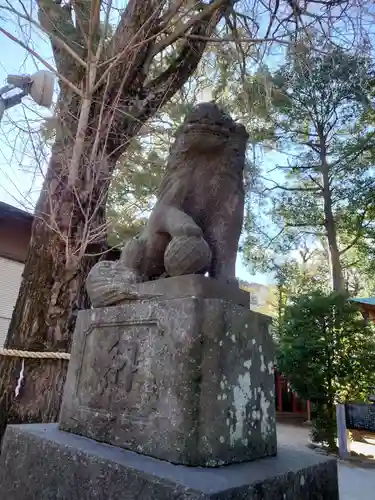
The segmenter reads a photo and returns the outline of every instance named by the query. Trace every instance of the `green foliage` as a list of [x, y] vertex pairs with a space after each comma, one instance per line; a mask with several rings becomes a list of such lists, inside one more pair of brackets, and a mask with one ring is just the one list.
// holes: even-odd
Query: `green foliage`
[[300, 261], [291, 258], [276, 267], [275, 278], [277, 290], [276, 299], [274, 306], [277, 312], [275, 316], [275, 323], [276, 331], [280, 332], [283, 324], [285, 309], [295, 297], [318, 290], [322, 292], [328, 292], [327, 283], [329, 274], [326, 257], [323, 252], [315, 250], [310, 251], [306, 248], [299, 252]]
[[347, 295], [332, 293], [315, 292], [294, 298], [285, 309], [278, 341], [278, 368], [289, 380], [294, 390], [303, 398], [311, 401], [316, 411], [314, 419], [314, 437], [320, 441], [325, 441], [334, 448], [335, 426], [335, 403], [357, 400], [365, 400], [369, 386], [375, 385], [375, 334], [373, 326], [366, 324], [354, 305], [349, 302]]
[[112, 179], [107, 206], [107, 216], [110, 224], [109, 228], [108, 241], [111, 246], [121, 245], [129, 238], [136, 235], [146, 223], [149, 213], [152, 208], [156, 192], [164, 170], [165, 162], [164, 151], [160, 152], [157, 148], [147, 148], [141, 145], [139, 140], [133, 140], [125, 156], [120, 163]]

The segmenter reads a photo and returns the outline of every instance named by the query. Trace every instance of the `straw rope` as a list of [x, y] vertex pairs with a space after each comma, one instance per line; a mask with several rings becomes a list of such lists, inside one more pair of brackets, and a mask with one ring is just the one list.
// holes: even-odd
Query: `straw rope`
[[39, 352], [11, 349], [0, 348], [0, 356], [4, 356], [24, 358], [43, 359], [61, 359], [70, 360], [70, 353], [56, 352]]

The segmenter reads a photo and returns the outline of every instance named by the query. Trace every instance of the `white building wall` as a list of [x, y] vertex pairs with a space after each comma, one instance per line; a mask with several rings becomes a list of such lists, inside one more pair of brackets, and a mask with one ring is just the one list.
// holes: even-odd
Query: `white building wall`
[[22, 278], [22, 273], [24, 268], [24, 264], [8, 259], [0, 257], [0, 347], [3, 346], [7, 333], [12, 314], [17, 298]]

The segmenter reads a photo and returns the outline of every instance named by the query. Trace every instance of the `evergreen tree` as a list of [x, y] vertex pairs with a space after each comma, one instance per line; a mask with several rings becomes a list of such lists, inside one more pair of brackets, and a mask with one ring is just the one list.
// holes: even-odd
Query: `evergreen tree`
[[365, 132], [360, 120], [361, 112], [368, 104], [369, 77], [371, 68], [369, 57], [349, 53], [325, 43], [325, 53], [310, 53], [303, 43], [289, 53], [287, 61], [278, 71], [264, 75], [271, 91], [268, 103], [272, 134], [269, 138], [280, 151], [288, 151], [286, 164], [278, 165], [263, 181], [265, 195], [269, 197], [266, 204], [267, 214], [273, 224], [273, 229], [264, 235], [256, 230], [261, 224], [252, 213], [247, 221], [249, 233], [245, 247], [246, 259], [255, 261], [266, 254], [262, 250], [266, 246], [276, 254], [284, 254], [300, 247], [302, 242], [308, 239], [311, 245], [320, 246], [327, 244], [333, 290], [340, 291], [345, 290], [344, 269], [349, 264], [344, 255], [351, 249], [361, 247], [372, 232], [373, 201], [370, 194], [373, 187], [372, 164], [362, 151], [350, 146], [354, 136], [359, 137]]

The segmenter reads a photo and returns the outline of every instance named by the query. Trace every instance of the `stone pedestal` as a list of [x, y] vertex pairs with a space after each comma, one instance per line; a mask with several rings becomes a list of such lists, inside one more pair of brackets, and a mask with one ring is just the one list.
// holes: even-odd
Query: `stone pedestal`
[[[81, 312], [78, 317], [65, 389], [60, 420], [61, 429], [103, 442], [178, 464], [201, 466], [212, 466], [261, 458], [276, 454], [274, 375], [273, 367], [274, 353], [273, 342], [269, 332], [269, 318], [227, 300], [192, 296], [180, 298], [137, 301], [117, 306]], [[221, 292], [219, 286], [215, 293], [220, 297]]]
[[17, 426], [9, 426], [6, 432], [0, 457], [0, 500], [219, 500], [339, 500], [336, 460], [319, 455], [309, 450], [298, 452], [289, 448], [279, 449], [277, 456], [254, 461], [213, 468], [179, 466], [98, 442], [69, 433], [59, 431], [56, 424], [33, 424]]

